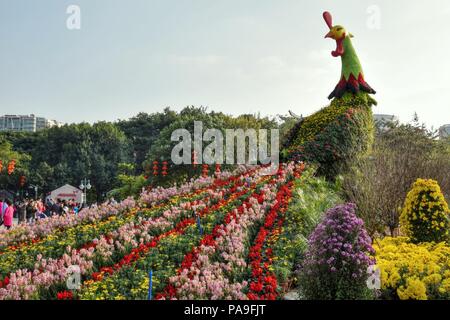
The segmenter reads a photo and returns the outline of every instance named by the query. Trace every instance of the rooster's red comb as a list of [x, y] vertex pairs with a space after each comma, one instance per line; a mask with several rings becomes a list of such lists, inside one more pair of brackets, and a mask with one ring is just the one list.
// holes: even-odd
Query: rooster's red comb
[[333, 26], [332, 22], [332, 18], [331, 14], [327, 11], [326, 10], [323, 14], [323, 17], [326, 23], [330, 30]]

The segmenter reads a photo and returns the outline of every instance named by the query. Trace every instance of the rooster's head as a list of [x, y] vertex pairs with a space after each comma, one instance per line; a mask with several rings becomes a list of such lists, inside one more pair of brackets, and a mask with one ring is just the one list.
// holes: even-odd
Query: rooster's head
[[333, 26], [332, 21], [332, 17], [330, 13], [328, 12], [324, 12], [323, 15], [325, 21], [330, 30], [326, 35], [325, 38], [330, 38], [335, 40], [337, 44], [337, 47], [335, 51], [332, 51], [332, 55], [335, 57], [342, 56], [344, 53], [343, 41], [348, 35], [348, 37], [352, 37], [354, 36], [347, 32], [345, 28], [339, 25]]

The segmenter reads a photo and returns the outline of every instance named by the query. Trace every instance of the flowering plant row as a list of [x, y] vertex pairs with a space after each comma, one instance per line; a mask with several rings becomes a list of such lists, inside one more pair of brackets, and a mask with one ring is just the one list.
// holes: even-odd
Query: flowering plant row
[[293, 185], [293, 180], [283, 186], [277, 196], [276, 203], [271, 209], [259, 231], [254, 244], [250, 250], [251, 281], [249, 285], [249, 292], [247, 295], [250, 300], [275, 300], [277, 297], [277, 291], [278, 283], [277, 278], [271, 269], [273, 261], [273, 251], [271, 247], [276, 241], [282, 227], [286, 210], [291, 196], [291, 192]]
[[39, 220], [33, 224], [22, 224], [10, 230], [0, 230], [0, 247], [1, 253], [8, 251], [13, 251], [22, 246], [34, 243], [39, 242], [41, 238], [51, 234], [56, 231], [70, 228], [83, 223], [93, 223], [135, 207], [136, 203], [133, 199], [129, 198], [117, 204], [104, 204], [96, 208], [88, 208], [84, 209], [77, 215], [73, 215], [53, 216], [49, 218]]
[[[144, 244], [125, 257], [117, 264], [113, 268], [93, 275], [91, 280], [86, 281], [78, 297], [84, 299], [132, 299], [145, 297], [145, 286], [141, 285], [142, 281], [146, 282], [147, 267], [151, 265], [154, 270], [154, 286], [158, 286], [166, 276], [172, 269], [175, 270], [175, 265], [180, 262], [184, 255], [200, 238], [195, 219], [187, 219], [180, 224], [181, 227], [174, 230], [148, 243]], [[222, 200], [210, 208], [205, 208], [199, 212], [204, 230], [208, 231], [223, 219], [225, 213], [230, 210], [250, 195], [257, 186], [253, 183], [249, 189], [245, 188], [243, 190], [236, 192], [231, 196], [232, 201], [228, 201]], [[134, 270], [137, 266], [138, 270]]]
[[[190, 252], [194, 246], [200, 245], [200, 241], [206, 241], [207, 235], [216, 230], [218, 224], [225, 222], [231, 223], [229, 216], [236, 208], [239, 210], [248, 197], [255, 197], [262, 200], [261, 191], [268, 182], [264, 182], [269, 178], [264, 178], [258, 186], [254, 186], [244, 195], [239, 195], [238, 202], [227, 205], [216, 212], [202, 217], [201, 222], [206, 235], [202, 239], [193, 220], [185, 229], [177, 230], [155, 241], [142, 245], [111, 268], [105, 269], [93, 275], [91, 279], [85, 282], [80, 292], [75, 292], [73, 297], [84, 299], [145, 299], [147, 295], [148, 283], [148, 277], [147, 273], [149, 269], [153, 269], [153, 283], [155, 292], [161, 292], [169, 277], [177, 275], [177, 270], [183, 263], [184, 255]], [[64, 292], [60, 292], [60, 297], [64, 298]], [[226, 211], [230, 213], [225, 216]]]
[[[158, 225], [160, 228], [169, 227], [183, 217], [183, 214], [189, 214], [189, 210], [182, 210], [180, 207], [172, 205], [167, 205], [163, 206], [156, 206], [150, 209], [141, 209], [135, 208], [119, 215], [112, 215], [107, 219], [88, 224], [80, 224], [68, 229], [59, 230], [47, 236], [39, 241], [34, 241], [28, 245], [21, 246], [12, 250], [7, 250], [0, 255], [0, 275], [4, 275], [12, 270], [22, 269], [24, 268], [29, 269], [33, 267], [37, 256], [39, 255], [44, 258], [60, 258], [65, 252], [67, 247], [78, 249], [89, 244], [92, 240], [108, 234], [116, 230], [125, 225], [136, 224], [149, 220], [156, 230]], [[202, 198], [208, 197], [211, 202], [223, 193], [216, 193], [210, 190], [194, 197], [188, 202], [180, 202], [184, 209], [208, 204], [202, 203]]]
[[180, 196], [187, 196], [193, 192], [198, 194], [210, 188], [214, 181], [219, 186], [226, 184], [230, 178], [239, 176], [249, 170], [244, 166], [240, 166], [233, 172], [221, 172], [218, 176], [216, 181], [209, 177], [206, 178], [202, 177], [192, 180], [178, 187], [176, 186], [168, 188], [156, 188], [142, 193], [137, 203], [131, 198], [129, 198], [117, 204], [104, 204], [95, 208], [88, 208], [81, 210], [78, 215], [71, 215], [55, 216], [37, 221], [34, 225], [23, 224], [10, 230], [0, 230], [0, 250], [3, 251], [7, 248], [14, 250], [16, 246], [26, 245], [35, 242], [44, 237], [58, 230], [62, 230], [80, 224], [85, 223], [92, 224], [110, 216], [118, 214], [137, 205], [144, 207], [154, 206], [168, 200], [173, 200]]
[[245, 260], [247, 249], [245, 245], [249, 241], [250, 231], [255, 224], [262, 220], [270, 201], [273, 200], [273, 188], [266, 185], [259, 193], [250, 198], [239, 207], [234, 209], [225, 219], [225, 223], [216, 227], [212, 232], [202, 239], [201, 245], [189, 253], [182, 262], [181, 268], [176, 276], [170, 278], [166, 296], [160, 294], [157, 298], [199, 299], [245, 299], [244, 289], [247, 285], [247, 281], [242, 279], [246, 266]]
[[[31, 244], [22, 246], [13, 250], [6, 250], [0, 257], [0, 275], [5, 275], [12, 270], [27, 268], [28, 269], [32, 268], [38, 255], [44, 258], [59, 258], [64, 254], [66, 247], [79, 248], [87, 244], [92, 240], [116, 230], [123, 225], [137, 223], [151, 219], [151, 223], [156, 227], [159, 224], [160, 228], [169, 227], [183, 217], [183, 214], [190, 214], [190, 210], [194, 210], [200, 206], [207, 206], [209, 202], [228, 194], [232, 193], [237, 183], [242, 185], [243, 183], [239, 177], [234, 177], [226, 180], [227, 184], [224, 187], [220, 181], [216, 184], [214, 184], [208, 189], [202, 189], [202, 192], [189, 199], [189, 202], [181, 202], [186, 197], [173, 199], [172, 205], [156, 206], [151, 209], [143, 209], [138, 211], [138, 207], [133, 209], [126, 214], [114, 215], [105, 220], [102, 220], [97, 223], [85, 224], [80, 224], [70, 228], [57, 231], [47, 236], [40, 241], [35, 241]], [[205, 204], [202, 200], [204, 198], [208, 200]], [[222, 186], [221, 190], [217, 191], [218, 186]]]
[[226, 223], [215, 228], [212, 233], [204, 237], [200, 246], [191, 251], [185, 258], [175, 277], [171, 277], [165, 291], [156, 297], [159, 299], [247, 299], [248, 283], [247, 273], [249, 248], [257, 228], [268, 212], [269, 216], [278, 209], [281, 203], [287, 203], [289, 196], [285, 193], [288, 188], [285, 184], [291, 179], [296, 168], [292, 164], [279, 172], [278, 178], [272, 180], [256, 195], [241, 206], [232, 211], [226, 218]]
[[[52, 259], [43, 259], [39, 255], [34, 271], [19, 270], [11, 275], [9, 279], [9, 284], [4, 288], [0, 290], [0, 298], [42, 298], [42, 291], [47, 292], [58, 283], [63, 283], [67, 275], [67, 267], [72, 263], [76, 262], [80, 265], [82, 275], [87, 275], [100, 266], [107, 265], [112, 261], [116, 261], [133, 248], [151, 239], [152, 230], [161, 230], [161, 227], [170, 228], [170, 225], [164, 225], [164, 221], [180, 215], [180, 210], [187, 212], [188, 210], [179, 208], [170, 212], [166, 211], [162, 217], [163, 219], [147, 221], [141, 219], [138, 223], [131, 223], [121, 227], [116, 231], [107, 236], [103, 236], [97, 241], [79, 250], [68, 248], [68, 253], [61, 258], [56, 260]], [[237, 186], [229, 188], [229, 195], [236, 191]], [[222, 191], [218, 193], [217, 197], [224, 197], [226, 192]], [[192, 209], [190, 203], [186, 204], [188, 209]], [[209, 199], [214, 199], [210, 194]]]

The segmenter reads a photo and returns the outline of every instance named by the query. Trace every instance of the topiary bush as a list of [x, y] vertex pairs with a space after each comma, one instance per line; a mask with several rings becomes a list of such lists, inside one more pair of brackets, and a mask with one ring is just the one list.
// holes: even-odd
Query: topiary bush
[[329, 106], [306, 118], [291, 130], [283, 144], [282, 157], [293, 160], [319, 164], [318, 173], [332, 180], [337, 175], [347, 169], [351, 161], [370, 150], [374, 137], [374, 125], [371, 107], [377, 103], [367, 94], [361, 93], [357, 95], [347, 94], [340, 99], [334, 99]]
[[435, 180], [418, 179], [413, 185], [411, 190], [406, 197], [400, 218], [401, 229], [404, 234], [410, 238], [413, 243], [430, 242], [439, 242], [448, 241], [449, 237], [449, 208], [438, 184]]
[[309, 239], [309, 246], [300, 269], [299, 280], [300, 296], [313, 300], [360, 299], [370, 298], [370, 291], [367, 287], [368, 267], [375, 264], [375, 259], [371, 256], [375, 253], [371, 243], [371, 239], [365, 230], [363, 221], [355, 215], [356, 206], [352, 204], [346, 204], [337, 206], [327, 211], [324, 219], [317, 227]]

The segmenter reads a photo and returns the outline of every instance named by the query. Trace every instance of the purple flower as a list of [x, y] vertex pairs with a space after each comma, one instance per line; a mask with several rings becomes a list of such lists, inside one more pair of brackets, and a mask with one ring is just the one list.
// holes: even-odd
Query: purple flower
[[310, 279], [315, 277], [315, 281], [304, 281], [304, 283], [313, 283], [318, 286], [322, 283], [327, 283], [327, 288], [312, 288], [309, 292], [329, 292], [328, 297], [332, 296], [338, 292], [342, 292], [341, 287], [352, 288], [365, 286], [365, 275], [369, 266], [375, 264], [375, 260], [371, 255], [375, 252], [371, 245], [372, 241], [365, 229], [363, 221], [356, 216], [356, 206], [350, 203], [337, 206], [327, 211], [323, 220], [316, 228], [309, 238], [309, 246], [305, 254], [305, 259], [300, 270], [300, 276], [307, 274]]

